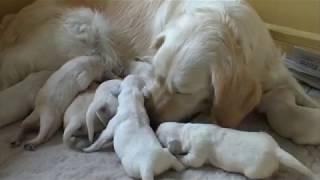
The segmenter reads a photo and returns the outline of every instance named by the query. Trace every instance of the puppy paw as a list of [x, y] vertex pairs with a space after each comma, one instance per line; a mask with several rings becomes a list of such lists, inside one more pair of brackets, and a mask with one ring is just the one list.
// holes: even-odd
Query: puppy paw
[[16, 141], [12, 141], [10, 144], [11, 149], [12, 148], [16, 148], [21, 146], [21, 142], [17, 140], [14, 140]]
[[36, 145], [32, 144], [25, 144], [24, 146], [24, 150], [29, 151], [35, 151], [36, 149]]

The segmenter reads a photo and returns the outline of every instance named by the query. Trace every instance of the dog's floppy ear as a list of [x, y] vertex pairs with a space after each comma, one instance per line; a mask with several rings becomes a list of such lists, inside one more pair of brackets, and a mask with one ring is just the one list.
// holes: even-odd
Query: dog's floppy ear
[[213, 113], [219, 124], [225, 127], [234, 128], [240, 124], [244, 117], [254, 109], [258, 104], [261, 98], [262, 93], [260, 84], [249, 74], [245, 72], [235, 72], [229, 71], [223, 72], [216, 70], [212, 72], [214, 79], [213, 81], [214, 93]]
[[236, 53], [222, 60], [215, 64], [211, 64], [212, 85], [214, 89], [214, 98], [212, 106], [212, 112], [217, 121], [221, 126], [230, 128], [234, 128], [238, 126], [246, 115], [252, 111], [259, 103], [262, 95], [262, 90], [260, 82], [256, 78], [254, 71], [250, 65], [245, 62], [241, 49], [238, 49]]
[[164, 44], [165, 40], [165, 38], [166, 38], [164, 33], [159, 34], [156, 38], [155, 38], [151, 44], [150, 48], [153, 49], [157, 50]]

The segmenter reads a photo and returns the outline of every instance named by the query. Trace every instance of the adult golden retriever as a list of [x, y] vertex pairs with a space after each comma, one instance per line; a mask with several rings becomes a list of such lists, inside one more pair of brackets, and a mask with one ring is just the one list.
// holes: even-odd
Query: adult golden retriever
[[[69, 8], [86, 7], [94, 8], [106, 15], [113, 27], [117, 29], [118, 49], [119, 54], [129, 57], [149, 54], [154, 55], [152, 62], [155, 69], [156, 79], [150, 90], [150, 114], [157, 122], [174, 121], [189, 117], [208, 107], [210, 115], [225, 127], [236, 127], [246, 115], [259, 105], [261, 97], [267, 92], [282, 87], [289, 89], [294, 94], [297, 104], [311, 108], [319, 108], [318, 104], [305, 94], [297, 82], [290, 74], [282, 62], [283, 56], [280, 51], [275, 45], [267, 29], [262, 21], [252, 8], [243, 0], [134, 0], [38, 0], [35, 4], [42, 4], [42, 9], [54, 7], [60, 11], [68, 11]], [[9, 36], [3, 36], [2, 38], [10, 37], [2, 46], [17, 43], [29, 34], [21, 27], [17, 28], [20, 24], [15, 22], [25, 18], [29, 20], [21, 24], [25, 27], [36, 27], [31, 25], [37, 25], [53, 14], [33, 9], [26, 17], [16, 18], [6, 28], [7, 32], [13, 29], [19, 29]]]

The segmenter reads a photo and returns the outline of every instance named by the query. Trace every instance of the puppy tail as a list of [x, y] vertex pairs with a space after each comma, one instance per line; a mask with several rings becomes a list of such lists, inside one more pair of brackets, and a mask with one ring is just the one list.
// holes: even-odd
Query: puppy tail
[[308, 177], [312, 180], [318, 180], [318, 179], [312, 171], [304, 165], [298, 160], [290, 154], [284, 150], [279, 147], [276, 152], [277, 156], [279, 159], [281, 164], [286, 166], [287, 167], [291, 168], [302, 174], [307, 176]]
[[64, 131], [63, 136], [63, 143], [69, 146], [70, 147], [74, 146], [73, 145], [74, 139], [73, 135], [81, 126], [81, 124], [74, 120], [71, 120], [71, 121], [67, 126]]

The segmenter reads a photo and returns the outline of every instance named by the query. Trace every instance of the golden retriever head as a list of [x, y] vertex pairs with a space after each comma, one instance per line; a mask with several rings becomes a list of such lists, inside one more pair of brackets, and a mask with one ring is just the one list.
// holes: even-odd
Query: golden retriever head
[[202, 103], [207, 99], [211, 97], [213, 106], [211, 111], [219, 123], [226, 127], [236, 127], [248, 112], [249, 113], [258, 103], [261, 95], [261, 89], [259, 83], [253, 73], [250, 72], [252, 66], [246, 65], [245, 57], [238, 42], [231, 32], [227, 29], [224, 24], [217, 21], [207, 21], [201, 18], [195, 19], [189, 19], [194, 17], [186, 16], [170, 26], [156, 38], [152, 46], [157, 50], [153, 60], [153, 65], [155, 69], [156, 81], [150, 89], [151, 97], [151, 115], [157, 122], [172, 121], [177, 121], [199, 112], [203, 108]]

